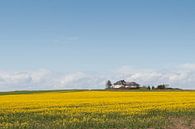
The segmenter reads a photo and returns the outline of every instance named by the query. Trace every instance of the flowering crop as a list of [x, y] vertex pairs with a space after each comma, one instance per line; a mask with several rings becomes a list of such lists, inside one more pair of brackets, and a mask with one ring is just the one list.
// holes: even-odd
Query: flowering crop
[[159, 125], [165, 126], [167, 121], [165, 120], [170, 116], [190, 116], [195, 114], [195, 92], [141, 92], [97, 91], [82, 91], [78, 92], [53, 92], [25, 94], [7, 95], [0, 95], [0, 128], [30, 128], [35, 129], [54, 128], [58, 129], [63, 128], [71, 129], [84, 128], [148, 128], [151, 126], [161, 128]]

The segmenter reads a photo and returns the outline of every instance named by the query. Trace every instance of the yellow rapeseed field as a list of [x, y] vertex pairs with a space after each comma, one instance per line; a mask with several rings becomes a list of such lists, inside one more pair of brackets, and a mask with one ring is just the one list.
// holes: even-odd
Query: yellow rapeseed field
[[[41, 129], [49, 128], [54, 129], [75, 129], [79, 128], [83, 129], [88, 128], [92, 129], [99, 128], [168, 128], [171, 123], [173, 118], [189, 119], [188, 123], [189, 122], [193, 122], [195, 117], [195, 92], [189, 92], [185, 91], [179, 92], [141, 92], [107, 91], [80, 91], [76, 92], [50, 92], [25, 94], [5, 95], [0, 95], [0, 129], [24, 128]], [[193, 126], [189, 126], [189, 128], [193, 128]]]

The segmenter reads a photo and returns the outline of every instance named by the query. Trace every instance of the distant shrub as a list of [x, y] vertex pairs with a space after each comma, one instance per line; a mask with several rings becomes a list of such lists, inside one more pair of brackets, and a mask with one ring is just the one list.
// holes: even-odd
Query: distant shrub
[[168, 88], [168, 85], [162, 84], [163, 85], [159, 85], [158, 84], [157, 89], [164, 89]]

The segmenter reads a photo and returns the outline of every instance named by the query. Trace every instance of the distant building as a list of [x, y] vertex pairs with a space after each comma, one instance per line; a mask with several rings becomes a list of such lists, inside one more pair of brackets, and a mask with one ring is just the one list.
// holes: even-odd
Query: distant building
[[119, 80], [121, 81], [118, 81], [112, 85], [112, 88], [116, 88], [117, 89], [122, 88], [125, 89], [123, 88], [132, 89], [139, 88], [140, 86], [138, 83], [134, 82], [127, 82], [123, 80]]
[[126, 82], [126, 88], [139, 88], [140, 86], [141, 85], [135, 82]]
[[117, 81], [117, 82], [113, 84], [112, 88], [125, 88], [126, 82], [123, 80], [119, 80], [121, 81]]

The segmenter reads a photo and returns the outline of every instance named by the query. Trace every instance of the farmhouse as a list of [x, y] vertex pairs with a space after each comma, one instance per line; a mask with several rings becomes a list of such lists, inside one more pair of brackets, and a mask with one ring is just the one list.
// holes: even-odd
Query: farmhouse
[[135, 82], [126, 82], [125, 80], [121, 80], [119, 81], [118, 81], [112, 85], [112, 88], [130, 88], [135, 89], [133, 88], [138, 88], [141, 86], [137, 83]]

